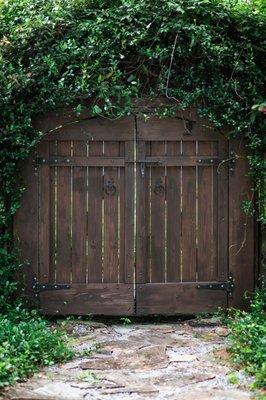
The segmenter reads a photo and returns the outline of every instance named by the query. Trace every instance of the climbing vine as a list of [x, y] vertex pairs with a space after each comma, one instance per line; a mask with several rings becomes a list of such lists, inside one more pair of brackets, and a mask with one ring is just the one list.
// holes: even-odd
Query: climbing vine
[[[17, 257], [12, 248], [11, 236], [8, 230], [14, 214], [18, 208], [22, 189], [18, 183], [19, 166], [42, 135], [33, 128], [32, 121], [38, 113], [74, 105], [77, 115], [89, 104], [92, 115], [99, 115], [110, 118], [117, 118], [133, 111], [135, 99], [163, 96], [173, 100], [170, 109], [157, 110], [162, 115], [196, 104], [199, 116], [208, 118], [218, 129], [227, 124], [231, 129], [231, 136], [239, 135], [247, 137], [251, 153], [249, 157], [250, 169], [259, 199], [263, 198], [262, 183], [264, 174], [262, 154], [263, 144], [263, 118], [266, 111], [263, 95], [265, 50], [263, 39], [266, 26], [266, 14], [264, 1], [216, 0], [49, 0], [0, 0], [0, 167], [1, 171], [0, 218], [1, 232], [0, 243], [0, 295], [4, 296]], [[253, 209], [248, 199], [243, 205], [245, 210], [252, 213]], [[258, 218], [263, 221], [262, 211]], [[6, 274], [3, 280], [1, 274]]]

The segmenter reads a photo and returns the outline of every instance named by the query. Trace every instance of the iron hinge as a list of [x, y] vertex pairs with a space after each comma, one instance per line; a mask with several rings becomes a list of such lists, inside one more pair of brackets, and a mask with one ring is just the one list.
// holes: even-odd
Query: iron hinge
[[45, 284], [39, 283], [36, 281], [35, 281], [32, 287], [35, 293], [40, 293], [38, 292], [53, 290], [62, 290], [69, 289], [71, 288], [70, 284], [50, 284]]
[[37, 157], [35, 159], [35, 165], [39, 166], [40, 165], [50, 165], [54, 166], [62, 164], [71, 164], [71, 160], [70, 157], [64, 156], [50, 156], [49, 158]]
[[214, 290], [222, 290], [226, 291], [229, 295], [231, 295], [233, 291], [235, 286], [234, 284], [234, 280], [232, 276], [233, 275], [229, 275], [228, 281], [224, 282], [218, 282], [200, 283], [196, 285], [197, 289]]
[[197, 162], [200, 166], [200, 164], [205, 165], [205, 164], [212, 165], [217, 165], [223, 161], [217, 158], [204, 158], [206, 157], [197, 159]]

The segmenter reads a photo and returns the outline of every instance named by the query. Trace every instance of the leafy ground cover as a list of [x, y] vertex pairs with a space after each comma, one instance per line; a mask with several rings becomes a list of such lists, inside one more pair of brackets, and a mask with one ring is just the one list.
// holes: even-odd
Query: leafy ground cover
[[266, 320], [265, 305], [266, 293], [264, 289], [256, 291], [251, 301], [250, 311], [248, 312], [238, 310], [234, 312], [233, 318], [229, 318], [228, 322], [231, 332], [230, 338], [231, 342], [230, 352], [234, 363], [244, 369], [249, 373], [255, 376], [254, 387], [261, 388], [266, 388]]
[[18, 307], [11, 312], [0, 315], [0, 389], [15, 382], [31, 375], [35, 372], [42, 366], [49, 366], [56, 362], [70, 359], [72, 356], [72, 351], [68, 348], [67, 343], [66, 336], [60, 331], [50, 329], [47, 322], [34, 311], [27, 311]]

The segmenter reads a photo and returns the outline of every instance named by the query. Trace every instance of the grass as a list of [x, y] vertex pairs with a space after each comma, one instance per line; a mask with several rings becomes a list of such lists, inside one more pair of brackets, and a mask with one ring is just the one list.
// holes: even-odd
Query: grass
[[66, 334], [50, 328], [48, 323], [44, 319], [40, 317], [36, 311], [26, 311], [19, 307], [14, 310], [0, 316], [0, 388], [10, 385], [18, 381], [28, 377], [38, 370], [42, 366], [48, 366], [60, 361], [67, 360], [73, 356], [72, 352], [67, 345]]

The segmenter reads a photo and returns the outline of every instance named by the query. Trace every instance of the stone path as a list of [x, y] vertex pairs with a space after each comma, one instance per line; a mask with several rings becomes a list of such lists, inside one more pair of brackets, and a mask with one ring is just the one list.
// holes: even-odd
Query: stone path
[[90, 355], [83, 355], [68, 363], [44, 369], [26, 382], [20, 383], [13, 388], [7, 390], [1, 399], [10, 400], [100, 400], [116, 400], [163, 399], [172, 400], [176, 399], [189, 400], [244, 400], [253, 398], [251, 393], [248, 389], [249, 379], [240, 373], [234, 373], [234, 380], [241, 382], [236, 385], [229, 382], [233, 371], [228, 362], [226, 350], [226, 338], [228, 334], [227, 329], [219, 325], [212, 326], [208, 323], [199, 324], [195, 321], [161, 324], [132, 324], [125, 326], [118, 324], [106, 325], [99, 322], [70, 322], [65, 329], [72, 334], [74, 346], [77, 352], [93, 349]]

